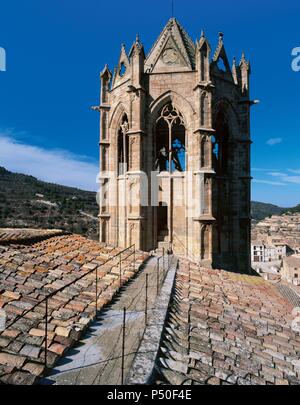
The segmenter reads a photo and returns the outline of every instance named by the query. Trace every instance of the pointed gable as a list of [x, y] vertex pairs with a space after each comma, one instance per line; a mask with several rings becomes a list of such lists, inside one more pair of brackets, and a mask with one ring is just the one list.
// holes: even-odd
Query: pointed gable
[[232, 81], [234, 80], [232, 74], [231, 68], [229, 64], [228, 58], [225, 49], [223, 39], [223, 35], [221, 32], [219, 35], [219, 40], [217, 48], [214, 54], [212, 65], [213, 73], [216, 74], [223, 76]]
[[186, 32], [176, 19], [172, 18], [169, 21], [152, 48], [147, 57], [145, 63], [145, 68], [147, 72], [181, 70], [193, 70], [195, 67], [195, 45]]
[[127, 55], [124, 44], [123, 43], [121, 50], [121, 52], [118, 64], [114, 71], [114, 75], [112, 84], [112, 88], [122, 83], [130, 78], [130, 62]]

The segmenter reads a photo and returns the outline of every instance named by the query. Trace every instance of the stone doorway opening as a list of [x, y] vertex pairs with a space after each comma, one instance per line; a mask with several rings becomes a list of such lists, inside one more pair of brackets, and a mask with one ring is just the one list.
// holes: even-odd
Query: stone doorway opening
[[[158, 207], [157, 208], [157, 237], [158, 247], [167, 247], [169, 242], [169, 238], [168, 217], [168, 207], [165, 203], [161, 202], [160, 202]], [[166, 244], [166, 246], [163, 245]]]

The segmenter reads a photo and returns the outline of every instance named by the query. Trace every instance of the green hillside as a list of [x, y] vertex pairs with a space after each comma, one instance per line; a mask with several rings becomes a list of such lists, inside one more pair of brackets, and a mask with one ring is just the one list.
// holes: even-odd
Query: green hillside
[[[60, 229], [74, 233], [78, 233], [94, 239], [98, 239], [98, 206], [96, 200], [96, 193], [92, 192], [84, 191], [74, 188], [43, 182], [31, 176], [9, 172], [4, 168], [0, 166], [0, 227], [16, 227], [20, 228], [27, 227], [37, 228]], [[300, 205], [289, 209], [270, 204], [255, 201], [251, 203], [252, 218], [256, 220], [261, 220], [272, 215], [280, 215], [286, 212], [300, 212]]]
[[37, 179], [31, 176], [9, 172], [0, 166], [0, 227], [13, 227], [18, 228], [28, 227], [37, 228], [60, 229], [84, 235], [97, 240], [98, 228], [98, 206], [96, 200], [96, 193], [44, 182]]
[[281, 215], [287, 213], [293, 213], [300, 212], [300, 204], [294, 207], [288, 208], [284, 208], [274, 205], [266, 203], [258, 202], [253, 201], [251, 205], [252, 218], [256, 220], [261, 220], [267, 217], [269, 217], [273, 215]]

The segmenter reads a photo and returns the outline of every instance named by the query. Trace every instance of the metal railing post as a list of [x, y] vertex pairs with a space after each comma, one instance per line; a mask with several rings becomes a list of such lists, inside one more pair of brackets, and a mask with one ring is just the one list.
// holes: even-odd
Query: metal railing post
[[[86, 273], [81, 275], [77, 278], [68, 283], [62, 287], [51, 293], [33, 306], [29, 309], [22, 312], [22, 314], [17, 315], [13, 320], [6, 325], [6, 329], [12, 327], [15, 323], [24, 318], [28, 314], [32, 312], [39, 306], [45, 303], [46, 307], [46, 311], [45, 334], [45, 338], [47, 337], [44, 348], [45, 352], [45, 365], [47, 362], [47, 351], [48, 345], [47, 341], [48, 337], [48, 300], [57, 294], [61, 292], [72, 285], [81, 280], [85, 277], [92, 274], [96, 270], [91, 270]], [[104, 266], [113, 260], [117, 260], [119, 255], [120, 261], [120, 271], [121, 275], [120, 280], [120, 285], [122, 282], [122, 274], [121, 255], [125, 252], [134, 247], [134, 261], [136, 261], [136, 254], [135, 243], [133, 245], [112, 256], [109, 256], [98, 268]], [[98, 273], [96, 277], [97, 281], [97, 294], [98, 292]], [[110, 271], [117, 266], [113, 264]], [[4, 331], [0, 331], [0, 337]], [[97, 308], [98, 310], [98, 303], [96, 300]]]
[[146, 274], [146, 287], [145, 304], [145, 326], [147, 326], [148, 316], [148, 274]]
[[96, 268], [96, 295], [95, 299], [96, 297], [95, 306], [95, 314], [97, 318], [98, 307], [97, 303], [98, 297], [98, 268]]
[[125, 342], [126, 324], [126, 309], [124, 306], [123, 313], [123, 328], [122, 345], [122, 356], [121, 373], [121, 384], [124, 385], [124, 378], [125, 360]]
[[134, 245], [134, 250], [133, 265], [133, 270], [135, 273], [135, 268], [136, 254], [136, 245]]
[[48, 340], [48, 298], [47, 296], [45, 303], [45, 364], [45, 369], [47, 369], [47, 358]]
[[122, 275], [122, 266], [121, 259], [121, 255], [120, 253], [119, 260], [119, 273], [120, 281], [119, 279], [120, 283], [120, 289], [122, 285], [122, 279], [121, 281]]
[[159, 259], [158, 257], [156, 266], [157, 268], [157, 275], [156, 280], [157, 278], [156, 282], [157, 280], [157, 296], [159, 292], [159, 263], [160, 257]]

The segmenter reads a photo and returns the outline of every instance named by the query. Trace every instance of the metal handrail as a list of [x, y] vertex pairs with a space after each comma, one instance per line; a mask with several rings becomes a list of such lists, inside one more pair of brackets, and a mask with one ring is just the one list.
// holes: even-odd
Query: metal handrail
[[[23, 313], [17, 316], [10, 324], [6, 326], [5, 330], [9, 328], [15, 324], [18, 321], [24, 317], [29, 313], [35, 309], [40, 305], [47, 301], [54, 296], [62, 291], [66, 288], [79, 281], [88, 275], [96, 271], [96, 269], [94, 269], [89, 271], [57, 290], [52, 292], [36, 304], [34, 306]], [[101, 267], [105, 265], [112, 260], [113, 260], [128, 250], [134, 248], [134, 254], [135, 252], [135, 244], [133, 244], [114, 255], [114, 256], [109, 258], [104, 262], [97, 267]], [[128, 256], [123, 260], [127, 260], [126, 259], [133, 254], [132, 252], [132, 254]], [[1, 331], [0, 334], [1, 336], [4, 331]]]
[[[122, 362], [121, 371], [121, 379], [123, 384], [125, 380], [125, 358], [130, 355], [137, 353], [129, 351], [127, 354], [126, 352], [127, 347], [126, 342], [126, 337], [131, 331], [134, 326], [127, 326], [131, 321], [130, 309], [132, 305], [134, 305], [133, 309], [134, 313], [143, 313], [145, 317], [145, 324], [144, 329], [147, 325], [148, 318], [152, 311], [156, 309], [155, 305], [149, 307], [149, 289], [157, 287], [157, 297], [159, 292], [158, 283], [162, 286], [166, 276], [172, 264], [173, 255], [168, 255], [168, 261], [165, 260], [165, 249], [163, 249], [163, 254], [157, 257], [156, 272], [157, 272], [157, 283], [149, 283], [147, 271], [146, 273], [146, 282], [139, 288], [138, 293], [134, 296], [129, 304], [127, 302], [127, 307], [123, 309], [123, 322], [117, 339], [109, 354], [105, 360], [94, 363], [97, 364], [104, 363], [109, 364], [110, 361], [121, 358]], [[28, 311], [26, 313], [33, 310], [37, 306], [45, 301], [46, 302], [45, 315], [46, 319], [45, 326], [45, 343], [43, 344], [45, 356], [44, 360], [45, 372], [48, 370], [47, 363], [49, 342], [48, 344], [48, 319], [49, 314], [48, 309], [48, 299], [68, 286], [74, 283], [94, 271], [96, 272], [96, 315], [97, 313], [97, 272], [100, 267], [120, 256], [120, 261], [122, 253], [129, 252], [122, 260], [123, 261], [134, 255], [133, 261], [130, 261], [129, 265], [123, 267], [123, 274], [126, 269], [130, 268], [132, 263], [136, 263], [135, 259], [136, 251], [134, 244], [111, 257], [94, 270], [91, 270], [79, 277], [71, 283], [50, 294]], [[135, 305], [141, 294], [145, 294], [145, 308], [139, 311]], [[117, 357], [115, 356], [114, 352], [121, 337], [122, 337], [121, 344], [121, 355]], [[144, 335], [145, 328], [143, 332], [138, 338], [137, 336], [137, 344], [139, 346]], [[163, 271], [160, 273], [160, 262], [163, 266]], [[109, 317], [119, 317], [119, 314], [114, 314]], [[22, 314], [18, 319], [19, 319], [26, 314]], [[103, 368], [100, 376], [101, 377], [103, 373]], [[163, 277], [159, 276], [163, 273]], [[132, 351], [133, 344], [130, 349]], [[106, 273], [109, 274], [111, 270]]]

